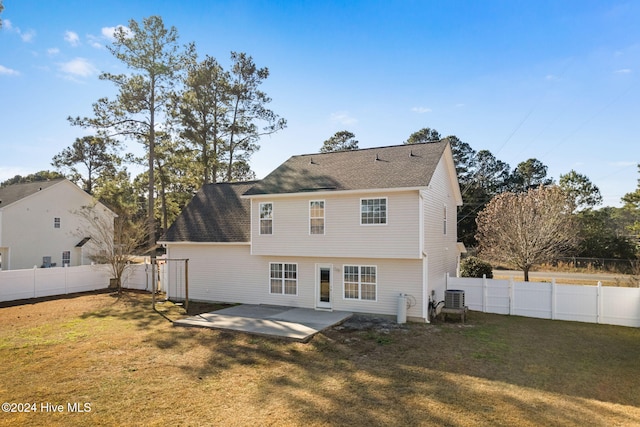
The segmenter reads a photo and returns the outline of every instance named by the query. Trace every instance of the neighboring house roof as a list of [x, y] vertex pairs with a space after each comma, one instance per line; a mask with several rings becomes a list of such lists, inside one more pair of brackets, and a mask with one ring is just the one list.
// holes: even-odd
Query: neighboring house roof
[[442, 142], [402, 145], [327, 153], [321, 153], [293, 156], [245, 193], [246, 196], [306, 192], [425, 187], [429, 184], [432, 176], [449, 142]]
[[232, 243], [250, 242], [250, 200], [239, 197], [254, 185], [256, 181], [251, 182], [207, 184], [200, 189], [160, 240], [162, 242], [209, 242]]
[[59, 183], [66, 180], [63, 178], [47, 181], [39, 181], [26, 183], [7, 185], [9, 186], [0, 187], [0, 209], [1, 209], [9, 205]]

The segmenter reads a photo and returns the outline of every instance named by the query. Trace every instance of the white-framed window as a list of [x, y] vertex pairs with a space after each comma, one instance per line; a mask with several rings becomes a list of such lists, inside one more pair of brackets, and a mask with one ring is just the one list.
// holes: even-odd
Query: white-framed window
[[372, 198], [368, 199], [361, 199], [360, 204], [360, 211], [361, 215], [360, 222], [361, 225], [383, 225], [387, 224], [387, 198]]
[[63, 251], [62, 254], [62, 263], [63, 267], [70, 266], [71, 256], [71, 252], [69, 251]]
[[269, 202], [265, 203], [259, 203], [259, 213], [260, 221], [259, 230], [259, 234], [264, 235], [269, 235], [273, 234], [273, 203]]
[[443, 234], [446, 235], [447, 235], [447, 207], [448, 206], [444, 205], [443, 210]]
[[325, 200], [311, 200], [309, 206], [309, 234], [315, 234], [322, 235], [325, 231]]
[[374, 301], [377, 299], [377, 266], [367, 266], [345, 265], [343, 268], [344, 294], [344, 299], [350, 299]]
[[297, 264], [293, 263], [270, 263], [270, 294], [297, 295], [297, 284], [298, 280], [297, 273]]
[[58, 229], [61, 228], [61, 219], [59, 217], [55, 217], [54, 220], [54, 228]]

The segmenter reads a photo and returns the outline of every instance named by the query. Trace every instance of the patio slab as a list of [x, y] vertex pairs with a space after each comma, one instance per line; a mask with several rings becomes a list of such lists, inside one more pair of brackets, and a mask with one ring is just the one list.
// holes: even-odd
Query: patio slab
[[320, 311], [312, 309], [264, 305], [257, 305], [243, 304], [212, 312], [206, 313], [175, 321], [174, 326], [187, 326], [231, 330], [261, 335], [281, 337], [303, 342], [310, 340], [316, 333], [342, 322], [349, 318], [353, 313], [340, 311]]

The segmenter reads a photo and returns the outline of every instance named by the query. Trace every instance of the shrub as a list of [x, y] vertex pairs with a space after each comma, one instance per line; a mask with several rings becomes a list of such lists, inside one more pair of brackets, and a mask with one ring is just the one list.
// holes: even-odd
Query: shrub
[[492, 268], [491, 264], [473, 256], [465, 258], [461, 262], [461, 277], [472, 277], [481, 278], [484, 274], [488, 278], [493, 278]]

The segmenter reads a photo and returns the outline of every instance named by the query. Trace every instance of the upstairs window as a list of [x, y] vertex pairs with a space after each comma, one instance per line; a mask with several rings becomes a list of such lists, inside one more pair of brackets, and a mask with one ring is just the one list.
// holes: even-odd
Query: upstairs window
[[382, 225], [387, 224], [387, 198], [375, 198], [373, 199], [361, 199], [361, 225]]
[[58, 229], [61, 228], [61, 221], [59, 217], [55, 217], [54, 220], [54, 228]]
[[310, 201], [309, 209], [310, 223], [310, 234], [316, 234], [320, 235], [324, 234], [325, 225], [324, 210], [324, 201]]
[[273, 203], [259, 203], [260, 227], [260, 235], [269, 235], [273, 234]]

